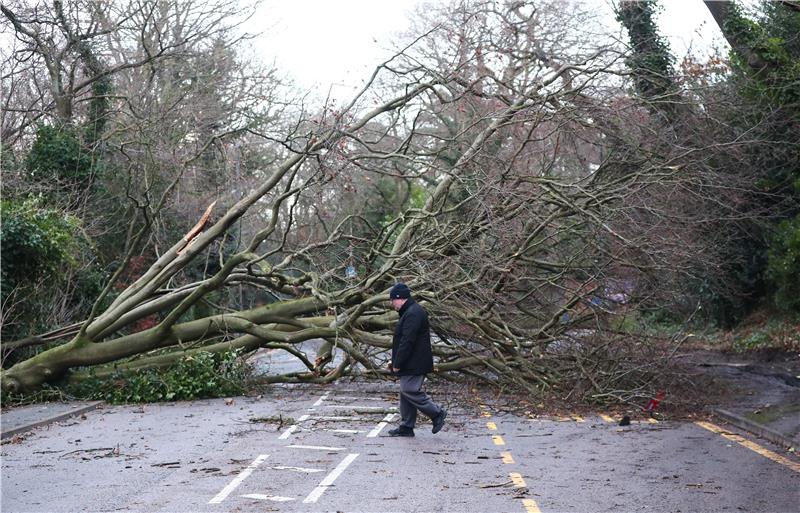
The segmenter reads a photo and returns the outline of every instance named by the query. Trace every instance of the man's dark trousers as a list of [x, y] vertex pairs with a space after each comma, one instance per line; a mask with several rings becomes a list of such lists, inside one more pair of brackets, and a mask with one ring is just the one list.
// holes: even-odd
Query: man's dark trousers
[[427, 394], [421, 390], [425, 376], [423, 375], [408, 375], [399, 377], [400, 385], [400, 408], [401, 422], [399, 426], [410, 429], [414, 429], [418, 410], [432, 419], [436, 418], [441, 414], [442, 410], [439, 406], [435, 404]]

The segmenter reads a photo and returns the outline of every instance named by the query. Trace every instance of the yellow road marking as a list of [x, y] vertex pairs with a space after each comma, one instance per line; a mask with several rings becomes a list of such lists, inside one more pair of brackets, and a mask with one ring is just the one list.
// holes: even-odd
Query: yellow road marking
[[497, 426], [495, 422], [487, 422], [486, 425], [489, 430], [493, 430], [491, 431], [497, 430]]
[[782, 456], [738, 435], [730, 432], [712, 423], [708, 422], [699, 421], [694, 423], [705, 429], [720, 435], [729, 440], [736, 442], [745, 447], [775, 462], [785, 466], [796, 472], [800, 473], [800, 464]]
[[493, 435], [492, 438], [495, 445], [505, 445], [505, 443], [503, 439], [500, 435]]
[[541, 513], [541, 512], [536, 502], [532, 499], [523, 499], [523, 501], [522, 502], [525, 508], [527, 513]]
[[509, 451], [505, 451], [501, 453], [503, 463], [507, 464], [511, 464], [515, 463], [514, 459]]
[[581, 423], [585, 422], [585, 419], [583, 417], [579, 416], [573, 416], [573, 420], [579, 423]]
[[615, 422], [613, 418], [608, 415], [604, 414], [599, 414], [599, 417], [606, 422], [613, 423]]
[[513, 483], [516, 488], [523, 488], [527, 486], [522, 476], [518, 473], [513, 472], [509, 474], [509, 475]]
[[652, 424], [657, 424], [659, 421], [653, 418], [648, 418], [647, 421]]

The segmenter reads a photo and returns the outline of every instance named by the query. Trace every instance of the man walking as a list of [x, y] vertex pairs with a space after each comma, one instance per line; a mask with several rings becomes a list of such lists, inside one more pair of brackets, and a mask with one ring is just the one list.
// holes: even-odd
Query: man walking
[[432, 433], [438, 433], [443, 427], [447, 411], [434, 403], [422, 389], [426, 373], [433, 372], [433, 361], [430, 337], [430, 330], [427, 313], [411, 296], [410, 290], [406, 284], [398, 283], [390, 289], [390, 298], [392, 306], [401, 315], [394, 332], [392, 350], [392, 359], [389, 363], [389, 369], [400, 377], [400, 404], [401, 424], [396, 428], [388, 431], [389, 436], [398, 436], [413, 437], [418, 410], [430, 417], [433, 423]]

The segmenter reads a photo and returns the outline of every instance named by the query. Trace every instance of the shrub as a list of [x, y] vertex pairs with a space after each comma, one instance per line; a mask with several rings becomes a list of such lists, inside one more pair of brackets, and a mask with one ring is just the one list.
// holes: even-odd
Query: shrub
[[66, 320], [64, 316], [80, 315], [97, 293], [106, 279], [106, 274], [96, 266], [92, 242], [85, 233], [80, 219], [61, 211], [42, 207], [37, 197], [24, 200], [0, 200], [0, 214], [2, 221], [0, 228], [0, 244], [2, 289], [0, 293], [3, 303], [3, 339], [7, 340], [26, 335], [32, 331], [51, 328], [51, 324]]
[[785, 221], [778, 226], [776, 237], [769, 251], [769, 258], [767, 270], [767, 276], [775, 288], [774, 299], [777, 306], [784, 311], [800, 312], [800, 214], [793, 219]]
[[82, 237], [79, 222], [76, 218], [55, 210], [41, 208], [34, 198], [22, 202], [6, 201], [0, 202], [0, 214], [2, 218], [2, 226], [0, 230], [0, 242], [3, 260], [2, 276], [5, 287], [32, 281], [36, 277], [44, 273], [54, 273], [65, 265], [73, 265], [76, 261], [75, 256]]
[[125, 373], [119, 371], [109, 379], [90, 378], [68, 388], [68, 392], [80, 398], [104, 400], [111, 403], [129, 403], [171, 401], [240, 395], [246, 392], [245, 383], [250, 369], [240, 356], [239, 351], [226, 351], [221, 353], [199, 352], [182, 357], [177, 363], [162, 369], [149, 369]]
[[771, 319], [765, 323], [741, 332], [740, 336], [735, 336], [731, 346], [734, 351], [741, 352], [765, 350], [773, 349], [782, 351], [793, 352], [800, 350], [800, 333], [798, 329], [797, 320], [789, 319]]
[[90, 177], [92, 170], [92, 155], [83, 149], [72, 128], [66, 127], [56, 127], [43, 125], [38, 128], [35, 140], [25, 160], [26, 168], [32, 178], [39, 181], [54, 179], [72, 184], [81, 183]]

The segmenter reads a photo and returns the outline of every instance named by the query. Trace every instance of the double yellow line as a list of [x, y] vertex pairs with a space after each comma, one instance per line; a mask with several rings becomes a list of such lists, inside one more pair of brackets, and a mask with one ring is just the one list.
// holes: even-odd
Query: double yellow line
[[[765, 448], [753, 442], [709, 422], [698, 421], [694, 423], [700, 427], [723, 437], [728, 440], [735, 442], [759, 454], [796, 472], [800, 473], [800, 463], [791, 460]], [[498, 430], [497, 422], [490, 420], [486, 420], [486, 426], [492, 437], [493, 443], [498, 446], [506, 446], [503, 436], [494, 433]], [[515, 488], [527, 488], [527, 484], [521, 474], [517, 472], [510, 472], [509, 476]], [[534, 499], [523, 499], [522, 503], [527, 513], [542, 513]], [[511, 451], [505, 450], [500, 453], [504, 464], [516, 464]], [[480, 405], [482, 418], [491, 419], [492, 415], [484, 405]], [[612, 417], [600, 413], [600, 418], [609, 423], [617, 423]], [[583, 418], [564, 419], [583, 423]], [[656, 425], [658, 420], [650, 418], [646, 421]]]
[[800, 473], [800, 463], [791, 460], [761, 446], [753, 442], [709, 422], [699, 421], [694, 423], [702, 428], [717, 434], [728, 440], [733, 441], [775, 462], [787, 467], [796, 472]]
[[[760, 455], [765, 457], [794, 471], [800, 473], [800, 463], [793, 461], [770, 450], [765, 448], [760, 445], [741, 436], [733, 433], [711, 422], [697, 421], [694, 424], [713, 433], [717, 434], [728, 440], [735, 442], [747, 448]], [[604, 414], [598, 414], [605, 421], [611, 423], [617, 422], [609, 416]], [[647, 422], [654, 423], [658, 423], [656, 419], [649, 418]]]

